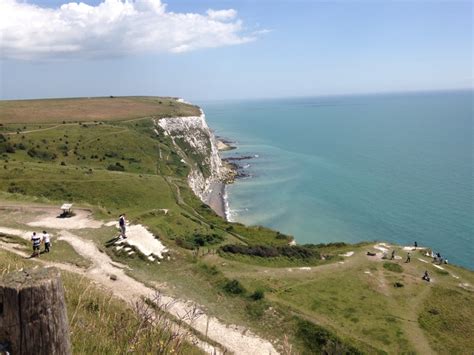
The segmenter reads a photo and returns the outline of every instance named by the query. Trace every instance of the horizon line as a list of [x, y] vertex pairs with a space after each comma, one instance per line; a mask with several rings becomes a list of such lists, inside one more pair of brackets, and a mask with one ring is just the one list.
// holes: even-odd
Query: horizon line
[[[462, 91], [474, 91], [474, 86], [472, 87], [445, 88], [441, 89], [420, 89], [408, 90], [378, 91], [358, 92], [339, 93], [319, 94], [297, 95], [273, 96], [262, 96], [254, 97], [232, 98], [208, 99], [189, 99], [192, 104], [195, 102], [209, 102], [242, 101], [286, 99], [311, 98], [349, 97], [383, 95], [414, 94], [451, 92]], [[84, 96], [57, 96], [35, 97], [11, 98], [0, 98], [0, 102], [5, 101], [18, 101], [37, 100], [60, 99], [74, 99], [97, 98], [105, 98], [112, 97], [116, 98], [137, 97], [155, 97], [181, 99], [188, 100], [187, 98], [177, 95], [145, 95], [139, 94], [117, 95], [104, 95]]]

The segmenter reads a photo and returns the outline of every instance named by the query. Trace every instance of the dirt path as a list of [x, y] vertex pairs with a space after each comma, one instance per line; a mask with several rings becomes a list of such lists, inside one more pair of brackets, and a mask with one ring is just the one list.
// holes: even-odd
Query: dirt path
[[404, 323], [404, 328], [406, 335], [408, 339], [419, 354], [435, 354], [435, 351], [431, 347], [428, 341], [424, 332], [420, 327], [418, 321], [418, 315], [423, 303], [423, 302], [428, 295], [431, 290], [431, 287], [426, 287], [421, 293], [417, 295], [409, 305], [410, 312], [407, 316], [405, 313], [406, 320]]
[[6, 135], [7, 135], [26, 134], [31, 133], [43, 131], [51, 130], [68, 125], [79, 125], [76, 123], [69, 123], [65, 124], [61, 124], [55, 125], [50, 127], [42, 128], [31, 130], [20, 131], [18, 134], [17, 131], [13, 132], [6, 133]]
[[[208, 316], [202, 311], [202, 307], [191, 302], [172, 298], [167, 296], [161, 296], [159, 300], [159, 306], [166, 308], [167, 312], [181, 320], [200, 333], [207, 334], [208, 338], [224, 347], [228, 351], [239, 354], [278, 354], [271, 343], [257, 336], [243, 327], [225, 324], [216, 318]], [[83, 274], [107, 288], [116, 296], [128, 302], [134, 302], [144, 297], [151, 298], [156, 294], [156, 290], [147, 287], [126, 274], [127, 266], [112, 261], [107, 254], [101, 252], [93, 242], [82, 238], [66, 230], [61, 230], [58, 239], [69, 243], [79, 255], [92, 261], [92, 266], [86, 270], [60, 263], [52, 263], [43, 261], [39, 259], [35, 259], [46, 265], [52, 265], [64, 270]], [[208, 353], [222, 353], [220, 349], [201, 341], [196, 344]], [[0, 243], [2, 248], [25, 257], [25, 253], [18, 250], [7, 243]], [[111, 279], [111, 275], [117, 276], [115, 281]]]

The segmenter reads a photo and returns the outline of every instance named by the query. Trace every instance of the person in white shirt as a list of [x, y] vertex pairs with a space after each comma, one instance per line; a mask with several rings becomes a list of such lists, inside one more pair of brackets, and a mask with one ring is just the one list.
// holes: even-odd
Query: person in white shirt
[[50, 235], [45, 231], [43, 231], [43, 233], [42, 237], [45, 247], [44, 253], [45, 252], [49, 253], [50, 251], [50, 245], [51, 247], [50, 239]]

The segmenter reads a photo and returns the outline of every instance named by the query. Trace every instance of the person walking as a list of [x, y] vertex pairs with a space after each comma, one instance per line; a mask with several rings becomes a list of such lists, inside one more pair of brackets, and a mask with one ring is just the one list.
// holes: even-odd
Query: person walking
[[33, 248], [33, 252], [32, 256], [40, 256], [40, 252], [41, 238], [40, 236], [35, 233], [37, 232], [33, 232], [31, 239]]
[[407, 254], [407, 258], [405, 262], [406, 263], [410, 263], [411, 261], [411, 256], [409, 252]]
[[394, 260], [395, 256], [395, 250], [392, 250], [391, 256], [391, 260]]
[[44, 252], [49, 253], [50, 251], [50, 235], [45, 231], [43, 231], [42, 237], [45, 247], [45, 248]]
[[119, 217], [119, 221], [120, 233], [121, 238], [126, 239], [126, 225], [125, 214], [121, 214]]

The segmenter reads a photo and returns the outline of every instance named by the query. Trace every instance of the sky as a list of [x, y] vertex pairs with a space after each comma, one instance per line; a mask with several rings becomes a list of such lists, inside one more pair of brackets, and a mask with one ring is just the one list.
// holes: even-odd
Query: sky
[[352, 94], [473, 88], [473, 3], [469, 1], [447, 0], [403, 1], [381, 0], [335, 0], [331, 1], [299, 0], [86, 0], [77, 4], [68, 0], [0, 0], [0, 99], [125, 95], [154, 95], [182, 97], [190, 101]]

